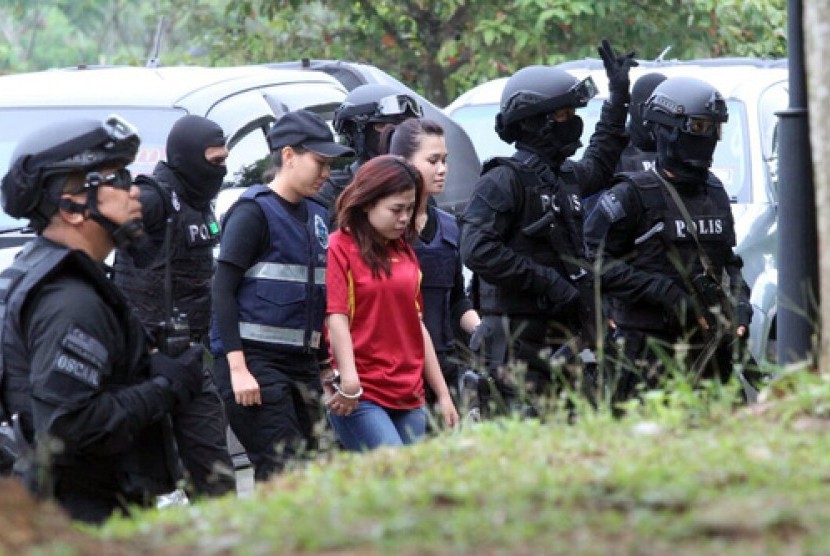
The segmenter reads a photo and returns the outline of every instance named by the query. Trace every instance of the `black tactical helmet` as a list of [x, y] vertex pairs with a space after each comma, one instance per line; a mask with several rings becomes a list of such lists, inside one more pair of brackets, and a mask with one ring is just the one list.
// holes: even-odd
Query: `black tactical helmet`
[[94, 119], [79, 118], [57, 122], [27, 135], [18, 145], [12, 156], [10, 168], [2, 181], [2, 206], [10, 216], [17, 218], [30, 218], [33, 229], [43, 230], [58, 207], [58, 199], [65, 183], [70, 175], [110, 166], [126, 166], [134, 160], [140, 141], [135, 128], [117, 115], [112, 115], [102, 122]]
[[651, 98], [655, 88], [667, 78], [663, 73], [651, 72], [641, 76], [632, 84], [628, 121], [626, 127], [629, 133], [631, 144], [645, 152], [654, 152], [656, 148], [654, 134], [650, 125], [643, 121], [644, 104]]
[[677, 183], [699, 184], [705, 181], [713, 161], [714, 153], [721, 134], [721, 126], [728, 118], [726, 102], [719, 92], [706, 82], [691, 77], [675, 77], [668, 79], [656, 87], [653, 93], [644, 106], [643, 119], [651, 124], [655, 135], [658, 169], [668, 171]]
[[339, 108], [334, 113], [333, 125], [336, 133], [348, 135], [349, 131], [349, 124], [361, 126], [371, 122], [398, 122], [404, 119], [422, 116], [422, 108], [414, 98], [390, 86], [378, 84], [363, 84], [350, 91]]
[[651, 96], [645, 103], [643, 109], [643, 120], [651, 122], [694, 135], [709, 136], [720, 133], [720, 124], [728, 120], [727, 106], [723, 97], [713, 86], [701, 80], [690, 77], [673, 77], [664, 81], [655, 88]]
[[586, 106], [588, 101], [596, 95], [597, 90], [593, 80], [589, 77], [581, 81], [560, 68], [539, 65], [522, 68], [509, 78], [503, 90], [500, 105], [500, 113], [497, 117], [497, 126], [507, 127], [524, 119], [541, 114], [546, 114], [558, 109], [568, 107], [577, 108]]
[[365, 161], [379, 154], [379, 133], [372, 128], [371, 123], [399, 123], [407, 119], [422, 116], [422, 108], [414, 98], [393, 87], [379, 84], [364, 84], [353, 89], [346, 97], [341, 105], [334, 113], [333, 124], [334, 129], [355, 152], [358, 158]]

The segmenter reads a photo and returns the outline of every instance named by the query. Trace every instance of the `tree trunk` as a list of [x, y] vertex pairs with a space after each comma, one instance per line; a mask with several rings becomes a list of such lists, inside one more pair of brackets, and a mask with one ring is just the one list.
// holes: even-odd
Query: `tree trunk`
[[[821, 300], [830, 300], [830, 251], [820, 248], [830, 246], [830, 88], [830, 66], [826, 63], [830, 58], [830, 42], [826, 41], [830, 33], [830, 4], [825, 0], [803, 0], [803, 26], [809, 110], [810, 133], [817, 212], [817, 229], [819, 249], [819, 294]], [[819, 309], [821, 321], [819, 353], [819, 368], [830, 372], [830, 302], [823, 304]]]

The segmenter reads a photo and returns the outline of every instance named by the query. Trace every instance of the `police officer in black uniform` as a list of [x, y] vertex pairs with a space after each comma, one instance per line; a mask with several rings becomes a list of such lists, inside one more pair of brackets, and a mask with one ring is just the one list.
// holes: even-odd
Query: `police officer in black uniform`
[[2, 180], [3, 208], [11, 217], [28, 218], [39, 236], [27, 245], [0, 278], [0, 299], [2, 303], [0, 378], [0, 399], [6, 413], [17, 416], [17, 431], [25, 482], [35, 494], [56, 499], [75, 519], [96, 523], [132, 504], [150, 504], [155, 496], [175, 488], [177, 462], [169, 415], [176, 407], [183, 407], [201, 390], [203, 346], [191, 347], [175, 359], [148, 349], [143, 328], [119, 290], [107, 278], [101, 265], [114, 246], [139, 249], [143, 232], [137, 191], [125, 166], [133, 160], [140, 142], [133, 127], [114, 115], [105, 121], [71, 119], [34, 132], [21, 141], [13, 155], [10, 170]]
[[[628, 110], [628, 119], [626, 127], [630, 137], [629, 143], [622, 152], [617, 168], [617, 172], [635, 172], [647, 170], [653, 166], [656, 158], [656, 144], [651, 126], [644, 122], [642, 116], [644, 103], [648, 100], [656, 87], [666, 79], [665, 75], [655, 72], [642, 75], [636, 80], [631, 88], [631, 99]], [[601, 194], [599, 192], [583, 200], [583, 204], [586, 216], [594, 210]], [[608, 318], [606, 330], [606, 340], [612, 344], [615, 340], [616, 335], [614, 321]], [[607, 301], [603, 299], [603, 313], [606, 318], [608, 314]]]
[[[643, 117], [654, 133], [657, 150], [656, 166], [649, 170], [619, 175], [616, 184], [601, 196], [597, 209], [586, 220], [585, 240], [590, 260], [602, 260], [602, 292], [611, 298], [610, 311], [623, 341], [622, 375], [617, 377], [613, 399], [620, 401], [631, 397], [640, 383], [652, 388], [659, 383], [663, 370], [654, 347], [659, 346], [669, 354], [677, 344], [697, 346], [688, 362], [697, 377], [712, 376], [725, 381], [730, 376], [732, 349], [728, 349], [731, 339], [745, 339], [751, 317], [749, 290], [741, 275], [742, 261], [733, 251], [736, 239], [729, 198], [720, 181], [709, 170], [722, 125], [727, 119], [727, 105], [717, 89], [700, 80], [687, 77], [672, 77], [658, 85], [644, 107]], [[709, 346], [718, 350], [707, 354]]]
[[[333, 126], [336, 133], [345, 139], [346, 143], [356, 154], [355, 160], [347, 167], [333, 171], [314, 199], [328, 210], [333, 221], [336, 212], [335, 201], [351, 181], [360, 166], [381, 153], [381, 134], [388, 126], [397, 124], [407, 119], [422, 116], [422, 108], [414, 98], [388, 85], [371, 83], [358, 86], [350, 91], [339, 108], [334, 113]], [[336, 227], [332, 221], [332, 229]]]
[[[511, 357], [528, 363], [525, 386], [530, 393], [543, 394], [552, 383], [550, 365], [539, 351], [557, 347], [583, 328], [586, 333], [589, 319], [583, 313], [593, 302], [591, 279], [583, 264], [582, 223], [582, 198], [608, 185], [623, 148], [628, 142], [625, 123], [629, 94], [628, 70], [635, 64], [633, 53], [618, 57], [606, 40], [599, 49], [610, 82], [611, 99], [603, 105], [601, 118], [581, 161], [569, 160], [579, 147], [583, 124], [575, 109], [586, 106], [597, 90], [590, 78], [580, 81], [558, 67], [530, 66], [517, 71], [507, 82], [502, 95], [500, 112], [496, 118], [496, 131], [505, 142], [516, 143], [517, 152], [511, 157], [489, 160], [462, 217], [461, 251], [463, 263], [474, 272], [482, 322], [473, 337], [470, 347], [480, 349], [483, 337], [491, 372], [496, 370]], [[517, 377], [501, 372], [495, 381], [509, 404], [518, 400]]]
[[[114, 269], [114, 281], [127, 297], [142, 322], [155, 339], [165, 333], [164, 324], [173, 316], [167, 314], [169, 302], [181, 313], [189, 326], [191, 341], [207, 344], [211, 310], [211, 284], [214, 266], [213, 250], [219, 239], [219, 228], [211, 203], [221, 187], [226, 171], [225, 161], [228, 155], [222, 128], [208, 118], [188, 114], [177, 121], [168, 135], [166, 147], [167, 161], [159, 161], [151, 176], [141, 175], [134, 182], [139, 186], [144, 228], [152, 243], [150, 253], [141, 255], [150, 262], [137, 260], [126, 250], [116, 250]], [[235, 489], [235, 478], [227, 444], [227, 422], [221, 399], [206, 366], [203, 392], [173, 418], [180, 453], [189, 481], [191, 494], [222, 495]], [[173, 291], [160, 292], [168, 271]]]

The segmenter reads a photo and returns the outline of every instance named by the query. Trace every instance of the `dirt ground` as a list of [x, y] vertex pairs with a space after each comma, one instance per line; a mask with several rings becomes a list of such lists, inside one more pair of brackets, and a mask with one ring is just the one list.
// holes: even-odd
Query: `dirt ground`
[[65, 512], [52, 503], [36, 501], [17, 480], [6, 478], [0, 478], [0, 555], [21, 555], [30, 553], [51, 554], [59, 552], [63, 554], [123, 556], [143, 554], [148, 553], [140, 546], [103, 542], [74, 527]]
[[[52, 503], [36, 501], [17, 480], [0, 477], [0, 556], [22, 555], [31, 553], [44, 554], [100, 555], [119, 556], [145, 555], [149, 553], [160, 555], [157, 543], [146, 544], [139, 538], [129, 542], [107, 542], [97, 539], [73, 525], [67, 514], [58, 506]], [[253, 473], [249, 467], [237, 473], [238, 493], [241, 497], [251, 496], [253, 490]], [[174, 556], [182, 554], [182, 550], [169, 547], [163, 551], [163, 555]]]

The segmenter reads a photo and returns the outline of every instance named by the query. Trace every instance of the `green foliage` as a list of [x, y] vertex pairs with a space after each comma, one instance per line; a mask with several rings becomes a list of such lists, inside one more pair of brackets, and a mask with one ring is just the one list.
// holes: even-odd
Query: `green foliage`
[[[587, 56], [596, 57], [596, 45], [607, 36], [621, 49], [635, 49], [640, 57], [655, 58], [670, 45], [671, 56], [682, 58], [739, 55], [781, 56], [786, 54], [785, 11], [784, 0], [671, 0], [653, 1], [603, 0], [511, 0], [501, 3], [483, 3], [470, 0], [447, 0], [428, 3], [416, 1], [362, 1], [292, 2], [273, 0], [232, 0], [228, 8], [233, 24], [225, 31], [230, 40], [221, 39], [213, 53], [221, 60], [244, 51], [245, 61], [270, 61], [306, 57], [347, 59], [375, 64], [402, 79], [439, 104], [445, 104], [462, 91], [485, 80], [510, 73], [528, 64], [551, 64]], [[247, 32], [252, 21], [268, 40], [252, 39]], [[240, 42], [245, 42], [247, 48], [239, 49]]]
[[224, 65], [294, 60], [306, 57], [342, 59], [373, 64], [393, 74], [441, 106], [465, 90], [488, 79], [506, 75], [528, 64], [549, 64], [596, 55], [596, 45], [607, 36], [620, 49], [634, 49], [641, 58], [654, 58], [671, 45], [670, 56], [680, 58], [741, 55], [778, 56], [786, 55], [786, 13], [784, 0], [507, 0], [501, 3], [466, 0], [308, 0], [154, 0], [150, 2], [138, 0], [8, 0], [0, 9], [0, 73], [83, 63], [143, 63], [150, 54], [159, 15], [165, 18], [161, 60], [166, 65], [189, 62]]
[[86, 64], [143, 64], [152, 52], [156, 31], [160, 18], [164, 18], [161, 46], [161, 62], [169, 65], [192, 61], [202, 40], [194, 42], [192, 38], [201, 36], [199, 31], [206, 21], [216, 22], [223, 11], [225, 2], [209, 2], [205, 0], [154, 0], [150, 2], [139, 0], [42, 0], [35, 2], [9, 0], [0, 7], [0, 72], [31, 71], [56, 67]]
[[[812, 429], [795, 426], [798, 421], [778, 421], [774, 411], [735, 410], [733, 391], [709, 387], [695, 393], [679, 383], [652, 395], [621, 419], [612, 419], [607, 412], [581, 412], [574, 424], [507, 419], [482, 423], [408, 448], [378, 450], [368, 454], [338, 454], [260, 485], [251, 498], [207, 501], [187, 507], [140, 513], [134, 521], [114, 519], [94, 534], [105, 539], [126, 541], [152, 553], [163, 548], [188, 553], [227, 551], [246, 554], [311, 553], [400, 553], [404, 554], [489, 553], [557, 553], [590, 554], [627, 553], [716, 554], [781, 553], [788, 547], [799, 546], [802, 554], [830, 552], [828, 504], [830, 466], [825, 455], [830, 447], [830, 421], [822, 417]], [[788, 391], [800, 392], [806, 385], [824, 383], [823, 397], [826, 401], [828, 380], [802, 373], [787, 375]]]

